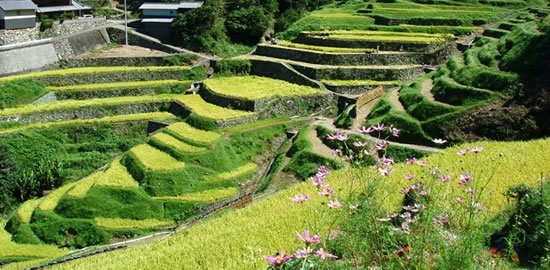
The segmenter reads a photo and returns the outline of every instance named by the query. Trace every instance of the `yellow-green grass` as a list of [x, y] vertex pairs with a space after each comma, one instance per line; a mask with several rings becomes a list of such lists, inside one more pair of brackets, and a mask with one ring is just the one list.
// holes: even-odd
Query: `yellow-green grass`
[[144, 96], [128, 96], [108, 98], [99, 98], [84, 100], [67, 100], [36, 104], [25, 105], [17, 108], [10, 108], [0, 111], [0, 116], [13, 115], [24, 115], [42, 112], [66, 110], [71, 109], [78, 109], [88, 107], [97, 107], [116, 106], [128, 104], [138, 103], [161, 102], [168, 102], [178, 98], [181, 95], [173, 94], [162, 94], [164, 95]]
[[108, 66], [104, 67], [87, 67], [75, 68], [52, 70], [19, 75], [17, 75], [0, 78], [0, 82], [19, 79], [27, 79], [47, 77], [54, 76], [68, 76], [72, 75], [95, 74], [107, 73], [122, 72], [128, 72], [151, 71], [164, 71], [189, 70], [189, 67], [181, 66], [160, 66], [138, 67], [116, 66]]
[[[264, 257], [280, 250], [291, 252], [303, 245], [295, 237], [294, 232], [306, 229], [325, 236], [328, 230], [328, 224], [316, 222], [324, 215], [336, 213], [341, 210], [332, 211], [321, 204], [325, 199], [315, 195], [316, 191], [310, 183], [302, 183], [267, 197], [246, 208], [235, 210], [231, 213], [192, 227], [184, 233], [154, 244], [92, 257], [62, 265], [55, 269], [219, 269], [220, 265], [225, 269], [257, 269], [267, 267]], [[424, 159], [433, 166], [439, 166], [443, 172], [452, 175], [453, 179], [445, 184], [430, 180], [426, 181], [433, 197], [439, 185], [454, 187], [448, 190], [459, 189], [457, 176], [465, 171], [474, 172], [474, 186], [479, 188], [485, 185], [482, 175], [493, 175], [492, 180], [483, 195], [482, 202], [486, 207], [483, 212], [491, 216], [508, 205], [502, 193], [509, 187], [522, 183], [536, 185], [535, 179], [550, 172], [550, 156], [546, 154], [550, 149], [550, 139], [524, 142], [483, 142], [472, 146], [482, 146], [486, 149], [477, 155], [457, 156], [457, 151], [467, 146], [454, 147]], [[416, 172], [423, 168], [413, 165], [397, 165], [393, 174], [389, 177], [380, 179], [383, 186], [377, 188], [377, 196], [390, 195], [384, 207], [393, 211], [399, 211], [403, 196], [399, 191], [403, 187], [416, 182], [404, 180], [403, 175]], [[342, 196], [342, 189], [349, 186], [350, 181], [356, 180], [361, 171], [345, 169], [330, 173], [326, 181], [339, 192], [336, 196]], [[301, 193], [313, 195], [309, 202], [301, 204], [294, 204], [289, 198]], [[369, 168], [362, 171], [366, 175], [380, 175]], [[480, 223], [486, 222], [490, 217], [475, 219]], [[454, 203], [435, 199], [433, 201], [444, 204]], [[357, 184], [365, 183], [368, 178], [363, 178]], [[493, 188], [496, 192], [490, 193]]]
[[139, 186], [138, 182], [134, 180], [130, 173], [128, 172], [127, 168], [120, 163], [120, 158], [113, 160], [108, 169], [104, 172], [102, 176], [96, 179], [95, 185], [100, 186], [110, 187], [129, 188], [134, 188]]
[[54, 190], [49, 194], [47, 196], [43, 197], [41, 202], [38, 205], [38, 209], [45, 211], [53, 211], [57, 206], [59, 202], [65, 194], [75, 186], [78, 182], [72, 182]]
[[310, 45], [290, 42], [291, 41], [279, 41], [278, 45], [291, 48], [298, 49], [313, 51], [327, 53], [339, 53], [348, 54], [352, 53], [363, 54], [369, 52], [374, 52], [374, 49], [366, 48], [350, 48], [334, 47], [330, 47]]
[[221, 136], [221, 134], [214, 132], [197, 129], [188, 124], [184, 122], [177, 122], [179, 123], [172, 124], [166, 127], [164, 131], [175, 137], [195, 144], [204, 145], [208, 145], [213, 143], [217, 141]]
[[193, 202], [210, 203], [215, 202], [233, 197], [235, 197], [238, 193], [238, 189], [235, 187], [228, 187], [230, 188], [215, 189], [211, 189], [199, 192], [185, 194], [177, 196], [168, 196], [154, 197], [155, 200], [164, 201], [174, 201]]
[[324, 84], [335, 86], [357, 86], [370, 85], [374, 86], [385, 85], [398, 85], [402, 82], [397, 80], [389, 81], [385, 81], [363, 80], [322, 80], [320, 81]]
[[28, 200], [25, 202], [17, 209], [16, 214], [18, 218], [21, 223], [26, 224], [30, 223], [33, 213], [36, 208], [40, 203], [42, 199], [38, 199], [34, 199]]
[[292, 119], [288, 117], [279, 117], [277, 118], [273, 118], [262, 120], [247, 123], [239, 125], [225, 129], [225, 131], [231, 133], [235, 133], [244, 131], [248, 131], [252, 130], [259, 129], [271, 126], [276, 125], [301, 121], [304, 121], [300, 119]]
[[193, 146], [181, 141], [174, 137], [166, 133], [158, 133], [154, 135], [153, 135], [151, 139], [160, 143], [161, 144], [171, 148], [177, 151], [177, 152], [184, 153], [194, 154], [203, 152], [208, 150], [202, 147]]
[[60, 249], [54, 246], [46, 245], [19, 244], [11, 241], [11, 235], [4, 230], [5, 222], [0, 219], [0, 260], [8, 260], [11, 258], [52, 258], [61, 256], [69, 252], [65, 249]]
[[152, 81], [142, 81], [124, 82], [102, 83], [94, 84], [74, 85], [60, 86], [58, 87], [50, 86], [46, 88], [49, 91], [56, 92], [87, 91], [106, 91], [118, 89], [126, 89], [139, 88], [152, 87], [150, 88], [165, 86], [173, 86], [182, 84], [187, 83], [191, 83], [192, 81], [165, 80], [164, 80], [156, 80]]
[[73, 197], [77, 198], [81, 198], [85, 197], [87, 193], [92, 187], [99, 178], [102, 177], [103, 173], [102, 171], [97, 171], [83, 179], [79, 180], [71, 190], [67, 192], [67, 195]]
[[195, 113], [200, 116], [216, 120], [228, 120], [232, 119], [239, 118], [249, 117], [254, 115], [254, 113], [245, 111], [229, 109], [212, 104], [205, 101], [198, 95], [186, 95], [184, 96], [180, 96], [177, 100], [185, 106], [192, 110]]
[[161, 220], [151, 219], [137, 220], [117, 218], [113, 218], [95, 217], [94, 220], [95, 224], [99, 226], [104, 228], [116, 230], [125, 229], [147, 229], [167, 227], [172, 227], [176, 225], [175, 221], [171, 220]]
[[403, 37], [414, 37], [437, 38], [439, 39], [444, 38], [448, 39], [454, 36], [451, 34], [438, 34], [415, 32], [404, 32], [382, 31], [358, 30], [332, 30], [328, 31], [306, 31], [302, 33], [312, 35], [345, 35], [368, 36], [380, 36]]
[[105, 117], [93, 119], [79, 119], [64, 121], [54, 122], [38, 123], [21, 126], [10, 128], [0, 130], [0, 134], [6, 134], [26, 131], [27, 130], [37, 129], [54, 128], [73, 126], [87, 125], [96, 124], [104, 124], [126, 122], [140, 121], [153, 120], [170, 120], [177, 119], [176, 115], [166, 112], [154, 112], [150, 113], [144, 113], [124, 115], [107, 116]]
[[244, 175], [255, 172], [258, 170], [258, 166], [254, 163], [249, 163], [234, 169], [234, 170], [231, 171], [203, 177], [202, 180], [210, 181], [215, 180], [230, 180], [238, 177]]
[[225, 96], [235, 97], [237, 98], [249, 100], [257, 100], [293, 96], [300, 96], [319, 95], [323, 93], [321, 90], [312, 87], [294, 84], [282, 80], [278, 80], [265, 77], [253, 76], [241, 76], [237, 77], [222, 77], [206, 80], [204, 81], [204, 85], [213, 92]]
[[184, 167], [184, 162], [181, 162], [175, 159], [166, 153], [161, 151], [154, 147], [147, 144], [141, 144], [131, 149], [130, 152], [142, 165], [148, 169], [156, 171], [167, 171], [180, 169]]

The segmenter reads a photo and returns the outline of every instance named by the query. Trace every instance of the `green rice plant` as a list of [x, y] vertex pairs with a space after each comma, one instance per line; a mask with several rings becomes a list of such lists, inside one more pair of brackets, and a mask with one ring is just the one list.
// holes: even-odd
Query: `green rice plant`
[[100, 118], [92, 119], [79, 119], [64, 121], [54, 122], [38, 123], [4, 129], [0, 129], [0, 134], [6, 134], [26, 131], [36, 129], [59, 128], [83, 125], [104, 124], [112, 123], [127, 122], [135, 121], [158, 120], [173, 120], [177, 118], [177, 117], [170, 113], [166, 112], [153, 112], [151, 113], [143, 113], [126, 115], [122, 115], [108, 116]]
[[149, 143], [166, 152], [171, 154], [176, 157], [182, 156], [190, 154], [196, 154], [201, 153], [207, 150], [206, 148], [194, 146], [181, 141], [174, 137], [166, 133], [157, 133], [151, 137]]
[[6, 83], [0, 86], [0, 109], [12, 107], [16, 107], [21, 105], [30, 103], [47, 93], [47, 91], [42, 83], [38, 82], [34, 82], [29, 80], [14, 80]]
[[304, 32], [304, 34], [311, 35], [345, 35], [368, 36], [381, 36], [404, 37], [423, 37], [427, 38], [448, 39], [453, 38], [453, 34], [442, 34], [420, 33], [401, 32], [385, 31], [378, 31], [356, 30], [333, 30], [329, 31], [308, 31]]
[[[72, 262], [62, 265], [57, 269], [97, 269], [102, 268], [135, 269], [147, 264], [148, 269], [173, 269], [182, 267], [215, 269], [222, 265], [227, 269], [255, 269], [268, 267], [264, 257], [280, 250], [290, 251], [302, 247], [303, 243], [296, 239], [295, 232], [308, 229], [319, 235], [327, 235], [330, 225], [316, 222], [325, 213], [337, 218], [339, 211], [324, 211], [323, 199], [319, 196], [313, 196], [307, 203], [296, 204], [289, 199], [298, 194], [315, 194], [315, 189], [309, 182], [294, 186], [272, 195], [267, 196], [248, 207], [235, 210], [227, 214], [189, 228], [184, 234], [178, 234], [169, 240]], [[442, 183], [428, 179], [423, 182], [435, 197], [434, 201], [441, 201], [442, 207], [456, 205], [453, 197], [462, 195], [464, 188], [457, 184], [459, 175], [469, 171], [474, 174], [473, 188], [485, 190], [481, 202], [484, 208], [474, 221], [477, 224], [484, 224], [509, 205], [504, 194], [507, 188], [522, 183], [534, 185], [542, 173], [548, 175], [550, 171], [546, 165], [550, 163], [550, 156], [544, 154], [550, 151], [549, 139], [523, 142], [483, 142], [450, 148], [439, 154], [433, 155], [423, 160], [429, 163], [427, 167], [399, 164], [394, 167], [394, 173], [380, 182], [381, 186], [376, 189], [376, 197], [382, 205], [382, 209], [391, 212], [401, 209], [403, 196], [398, 190], [411, 185], [411, 181], [405, 179], [403, 175], [410, 174], [427, 175], [437, 167], [452, 177], [448, 183]], [[332, 172], [326, 179], [335, 190], [346, 187], [352, 181], [357, 181], [357, 171], [349, 169]], [[478, 154], [470, 153], [466, 156], [457, 156], [457, 151], [468, 146], [484, 146], [484, 150]], [[446, 209], [463, 208], [460, 206], [453, 206]], [[243, 259], [243, 254], [249, 254], [248, 259]], [[274, 236], [266, 238], [266, 234]]]
[[168, 102], [180, 97], [180, 95], [168, 94], [162, 94], [164, 95], [146, 96], [133, 96], [125, 97], [103, 98], [104, 99], [99, 98], [86, 100], [68, 100], [22, 106], [18, 108], [11, 108], [0, 111], [0, 116], [13, 115], [24, 115], [37, 113], [51, 111], [71, 110], [89, 107], [97, 107], [116, 106], [128, 104], [138, 103], [161, 102]]
[[214, 175], [205, 176], [201, 178], [201, 180], [208, 181], [213, 181], [220, 180], [222, 181], [235, 179], [250, 175], [254, 173], [258, 170], [258, 168], [257, 164], [253, 163], [248, 163], [246, 164], [228, 172], [225, 172]]
[[108, 169], [104, 172], [102, 176], [97, 178], [95, 184], [97, 186], [109, 187], [130, 188], [134, 188], [140, 186], [132, 177], [128, 171], [125, 166], [120, 163], [120, 158], [113, 160], [110, 165]]
[[156, 171], [168, 171], [175, 170], [183, 168], [185, 164], [182, 162], [178, 161], [169, 155], [147, 144], [141, 144], [131, 149], [129, 152], [141, 165], [148, 169]]
[[390, 81], [385, 81], [363, 80], [328, 80], [324, 79], [320, 81], [324, 84], [334, 86], [365, 86], [369, 85], [370, 86], [376, 86], [383, 85], [381, 86], [390, 85], [397, 85], [401, 84], [401, 81], [396, 80]]
[[235, 110], [222, 107], [209, 103], [205, 101], [198, 95], [185, 95], [177, 98], [177, 102], [178, 101], [198, 115], [204, 117], [211, 119], [218, 120], [226, 120], [238, 118], [249, 117], [254, 115], [254, 113], [245, 111]]
[[41, 202], [38, 204], [37, 209], [44, 211], [53, 211], [57, 206], [59, 202], [66, 193], [74, 187], [79, 182], [72, 182], [56, 189], [46, 196], [42, 198]]
[[139, 88], [152, 87], [150, 88], [165, 86], [174, 86], [187, 83], [191, 83], [192, 81], [165, 80], [164, 80], [156, 80], [152, 81], [143, 81], [123, 82], [103, 83], [93, 84], [58, 86], [49, 86], [45, 88], [49, 91], [56, 92], [69, 92], [74, 91], [78, 92], [87, 91], [106, 91], [122, 89], [128, 89]]
[[138, 229], [149, 229], [171, 227], [173, 227], [177, 224], [172, 220], [163, 220], [149, 219], [137, 220], [117, 218], [112, 218], [96, 217], [93, 222], [98, 226], [104, 228], [115, 230]]
[[225, 131], [229, 132], [230, 133], [234, 133], [263, 128], [271, 126], [283, 124], [288, 123], [297, 123], [301, 120], [295, 121], [297, 120], [292, 120], [288, 117], [281, 117], [277, 118], [273, 118], [257, 121], [252, 122], [239, 125], [225, 129]]
[[190, 69], [189, 67], [181, 66], [160, 66], [138, 67], [116, 66], [111, 66], [107, 67], [87, 67], [75, 68], [63, 69], [44, 71], [26, 74], [4, 77], [0, 78], [0, 82], [4, 82], [12, 80], [21, 79], [30, 79], [46, 77], [57, 76], [67, 76], [81, 74], [94, 74], [109, 73], [118, 72], [159, 71], [168, 71], [172, 70], [176, 71], [178, 70], [185, 71]]
[[214, 132], [210, 131], [206, 131], [198, 129], [184, 122], [177, 122], [179, 123], [172, 124], [165, 128], [163, 131], [177, 138], [187, 142], [199, 145], [209, 145], [215, 142], [221, 138], [221, 134]]
[[323, 34], [315, 35], [317, 34], [310, 34], [310, 36], [320, 38], [332, 40], [356, 40], [378, 42], [392, 42], [411, 43], [428, 44], [439, 43], [447, 41], [449, 37], [441, 36], [420, 36], [398, 35], [402, 32], [395, 32], [395, 35], [379, 34], [374, 33], [377, 31], [368, 32], [364, 32], [364, 34], [360, 34], [355, 32], [349, 31], [351, 32], [340, 32], [335, 33], [327, 32]]
[[235, 97], [247, 100], [257, 100], [268, 99], [292, 96], [296, 96], [319, 95], [323, 93], [320, 89], [313, 88], [308, 86], [299, 85], [286, 82], [287, 81], [273, 79], [265, 77], [253, 76], [242, 76], [240, 77], [220, 77], [203, 81], [205, 86], [211, 91], [224, 96]]
[[229, 188], [215, 189], [211, 189], [203, 191], [193, 193], [183, 194], [178, 196], [172, 197], [167, 196], [159, 197], [154, 197], [155, 200], [166, 202], [169, 201], [174, 201], [195, 202], [210, 203], [215, 202], [233, 197], [238, 194], [238, 189], [234, 187], [227, 187]]
[[278, 45], [281, 46], [290, 48], [307, 50], [319, 52], [330, 53], [345, 53], [343, 54], [350, 53], [371, 53], [376, 51], [374, 49], [366, 48], [350, 48], [334, 47], [330, 47], [310, 45], [305, 44], [295, 43], [288, 41], [283, 40], [278, 42]]
[[19, 207], [16, 212], [16, 215], [21, 223], [26, 224], [30, 223], [32, 215], [36, 207], [41, 203], [42, 199], [41, 198], [39, 199], [35, 199], [29, 200], [25, 202], [20, 206]]

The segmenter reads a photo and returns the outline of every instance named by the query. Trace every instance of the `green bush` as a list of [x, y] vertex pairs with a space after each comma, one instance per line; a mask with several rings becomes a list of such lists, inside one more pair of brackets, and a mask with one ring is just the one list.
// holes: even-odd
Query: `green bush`
[[435, 79], [432, 91], [436, 99], [443, 102], [453, 105], [460, 106], [470, 105], [475, 104], [481, 102], [485, 102], [492, 98], [495, 95], [491, 92], [483, 89], [479, 89], [472, 87], [461, 85], [454, 82], [449, 78], [445, 76], [443, 76]]
[[195, 113], [191, 113], [186, 119], [186, 122], [196, 128], [205, 130], [210, 131], [214, 131], [218, 129], [218, 126], [215, 120], [201, 116]]
[[238, 60], [226, 59], [222, 59], [216, 63], [214, 68], [216, 73], [221, 76], [244, 75], [250, 74], [251, 69], [252, 65], [249, 60]]
[[339, 128], [348, 128], [352, 126], [353, 124], [353, 119], [350, 114], [351, 114], [351, 111], [355, 109], [355, 105], [350, 105], [343, 110], [341, 114], [340, 114], [334, 122], [335, 126]]
[[204, 67], [200, 66], [199, 67], [195, 67], [191, 68], [188, 72], [184, 73], [186, 74], [179, 79], [184, 81], [188, 80], [194, 80], [196, 81], [205, 79], [207, 75], [207, 73]]
[[199, 58], [198, 57], [198, 56], [194, 54], [175, 54], [177, 55], [168, 56], [163, 59], [164, 64], [168, 66], [183, 66], [190, 65]]
[[433, 102], [426, 97], [422, 94], [420, 89], [422, 81], [417, 81], [411, 85], [402, 87], [400, 91], [399, 99], [406, 109], [409, 114], [419, 120], [424, 121], [431, 118], [454, 111], [452, 107]]
[[52, 28], [55, 20], [45, 17], [40, 19], [40, 31], [44, 32], [45, 31]]
[[341, 163], [335, 160], [329, 159], [312, 152], [305, 150], [307, 151], [301, 151], [295, 154], [291, 160], [287, 165], [284, 170], [289, 171], [294, 173], [302, 179], [306, 179], [316, 173], [319, 166], [322, 165], [334, 170], [342, 167]]
[[20, 105], [29, 104], [43, 95], [46, 94], [47, 91], [45, 87], [42, 83], [29, 80], [13, 80], [15, 81], [10, 81], [0, 86], [0, 110], [6, 108], [18, 107]]

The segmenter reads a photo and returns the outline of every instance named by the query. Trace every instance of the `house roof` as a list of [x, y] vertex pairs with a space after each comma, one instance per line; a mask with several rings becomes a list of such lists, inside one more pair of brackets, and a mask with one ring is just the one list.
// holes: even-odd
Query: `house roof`
[[83, 5], [73, 0], [71, 5], [56, 6], [40, 7], [37, 8], [37, 12], [40, 13], [58, 12], [69, 11], [87, 10], [91, 9], [91, 7]]
[[0, 9], [2, 9], [6, 11], [9, 10], [34, 10], [38, 7], [30, 0], [0, 0]]
[[193, 2], [189, 2], [171, 3], [167, 3], [147, 2], [143, 3], [139, 8], [141, 10], [145, 9], [166, 10], [188, 9], [195, 9], [200, 7], [204, 4], [203, 3], [202, 1], [197, 1]]
[[145, 18], [141, 20], [141, 22], [146, 23], [172, 23], [174, 19], [172, 18]]

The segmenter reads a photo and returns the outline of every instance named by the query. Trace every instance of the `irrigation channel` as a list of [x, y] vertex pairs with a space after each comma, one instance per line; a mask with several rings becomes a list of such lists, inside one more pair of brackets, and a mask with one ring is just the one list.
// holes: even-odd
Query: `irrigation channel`
[[259, 181], [254, 181], [256, 184], [253, 190], [224, 201], [211, 205], [201, 214], [184, 223], [179, 224], [174, 228], [158, 232], [157, 233], [134, 239], [119, 242], [107, 245], [101, 246], [88, 247], [70, 252], [68, 257], [62, 258], [51, 262], [28, 268], [25, 270], [33, 270], [46, 269], [53, 266], [96, 255], [123, 249], [137, 245], [165, 239], [183, 230], [187, 229], [209, 217], [225, 209], [242, 207], [252, 203], [254, 195], [262, 185], [268, 176], [271, 174], [273, 165], [280, 151], [285, 148], [286, 142], [294, 140], [295, 134], [291, 137], [285, 137], [275, 151], [262, 174], [260, 169], [258, 176]]

